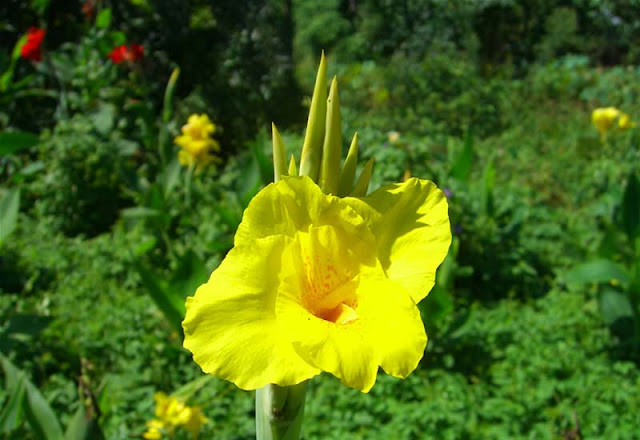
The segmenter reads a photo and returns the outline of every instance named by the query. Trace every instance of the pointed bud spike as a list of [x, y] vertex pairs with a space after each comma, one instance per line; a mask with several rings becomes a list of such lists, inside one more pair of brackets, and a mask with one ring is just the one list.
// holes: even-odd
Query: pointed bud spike
[[321, 187], [325, 193], [336, 195], [338, 191], [340, 168], [340, 163], [342, 152], [341, 121], [340, 107], [338, 95], [338, 84], [335, 75], [331, 83], [327, 104], [325, 136], [322, 154], [322, 162], [319, 182]]
[[273, 154], [274, 176], [274, 182], [279, 181], [281, 176], [287, 174], [286, 161], [286, 155], [284, 143], [274, 123], [272, 123], [272, 138]]
[[341, 171], [338, 190], [338, 196], [343, 197], [349, 195], [354, 185], [358, 155], [358, 136], [356, 131], [353, 137], [349, 150]]
[[323, 51], [318, 71], [311, 103], [307, 127], [300, 162], [300, 175], [307, 175], [313, 180], [317, 182], [320, 169], [322, 149], [323, 145], [325, 126], [327, 91], [327, 82], [326, 80], [327, 68], [325, 57]]
[[295, 158], [293, 154], [292, 153], [291, 158], [289, 165], [288, 172], [289, 176], [297, 176], [297, 168]]
[[351, 196], [358, 197], [362, 197], [366, 196], [368, 189], [369, 182], [371, 177], [374, 159], [372, 157], [365, 165], [356, 183], [353, 191]]

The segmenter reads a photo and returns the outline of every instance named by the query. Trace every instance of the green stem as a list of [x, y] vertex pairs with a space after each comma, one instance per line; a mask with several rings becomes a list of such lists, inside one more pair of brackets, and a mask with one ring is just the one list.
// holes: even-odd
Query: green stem
[[189, 165], [185, 178], [185, 204], [188, 210], [191, 206], [191, 197], [192, 183], [192, 179], [195, 168], [195, 164], [193, 163]]
[[288, 387], [282, 387], [272, 384], [256, 390], [256, 440], [299, 440], [304, 412], [305, 396], [307, 381]]

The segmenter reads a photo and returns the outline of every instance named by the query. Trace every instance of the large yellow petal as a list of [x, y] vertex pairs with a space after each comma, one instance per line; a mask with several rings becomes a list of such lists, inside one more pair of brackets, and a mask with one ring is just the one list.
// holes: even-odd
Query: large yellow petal
[[416, 303], [426, 296], [435, 283], [435, 271], [446, 256], [451, 242], [451, 235], [446, 198], [433, 182], [412, 178], [403, 183], [383, 186], [365, 198], [355, 198], [349, 197], [342, 199], [352, 207], [363, 217], [376, 238], [378, 257], [389, 279], [395, 281], [407, 289]]
[[380, 364], [387, 373], [396, 377], [404, 378], [414, 371], [423, 355], [426, 347], [427, 338], [419, 311], [409, 294], [402, 286], [382, 276], [377, 276], [361, 273], [360, 284], [357, 290], [358, 304], [356, 312], [368, 338], [374, 346], [380, 357]]
[[194, 360], [206, 372], [235, 383], [238, 387], [248, 390], [259, 388], [271, 383], [286, 386], [294, 385], [319, 374], [319, 370], [303, 361], [280, 331], [276, 322], [275, 307], [282, 252], [289, 239], [281, 235], [253, 241], [250, 246], [237, 246], [231, 250], [218, 269], [213, 272], [209, 281], [198, 289], [194, 297], [187, 298], [187, 310], [183, 326], [185, 333], [184, 347], [193, 353]]
[[246, 243], [251, 243], [256, 239], [274, 235], [283, 235], [293, 238], [298, 231], [306, 231], [310, 225], [316, 226], [329, 225], [343, 230], [351, 236], [357, 237], [363, 241], [372, 242], [374, 239], [365, 222], [351, 207], [344, 203], [340, 198], [324, 194], [320, 189], [309, 177], [284, 177], [279, 182], [270, 184], [262, 190], [254, 197], [245, 211], [234, 240], [236, 246]]

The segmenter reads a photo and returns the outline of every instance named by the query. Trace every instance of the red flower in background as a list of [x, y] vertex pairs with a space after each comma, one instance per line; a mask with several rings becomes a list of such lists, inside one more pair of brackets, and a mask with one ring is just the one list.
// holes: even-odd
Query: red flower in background
[[126, 61], [134, 62], [139, 60], [144, 57], [144, 47], [135, 43], [128, 45], [122, 45], [115, 48], [108, 55], [111, 60], [116, 64], [120, 64]]
[[32, 27], [28, 29], [27, 36], [27, 40], [21, 49], [21, 57], [25, 59], [29, 59], [37, 62], [41, 61], [42, 53], [41, 48], [42, 42], [47, 30], [38, 28]]

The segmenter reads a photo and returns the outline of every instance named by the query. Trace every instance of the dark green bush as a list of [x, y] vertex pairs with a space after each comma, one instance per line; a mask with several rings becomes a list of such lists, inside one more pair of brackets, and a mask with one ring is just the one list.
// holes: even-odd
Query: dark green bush
[[128, 204], [128, 199], [123, 189], [130, 184], [135, 172], [132, 159], [137, 150], [137, 146], [114, 132], [111, 136], [100, 135], [96, 127], [96, 118], [102, 118], [98, 113], [93, 120], [82, 116], [77, 116], [68, 121], [59, 123], [51, 134], [40, 146], [40, 158], [44, 165], [44, 173], [31, 185], [30, 192], [37, 215], [50, 218], [55, 228], [70, 236], [81, 234], [93, 236], [108, 230], [118, 217], [120, 209]]

